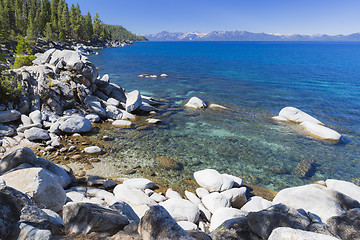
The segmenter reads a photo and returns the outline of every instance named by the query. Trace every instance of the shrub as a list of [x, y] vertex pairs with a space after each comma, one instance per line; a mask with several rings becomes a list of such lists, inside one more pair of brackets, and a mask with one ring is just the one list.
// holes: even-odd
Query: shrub
[[0, 74], [0, 101], [1, 103], [5, 103], [10, 100], [14, 100], [18, 98], [19, 97], [21, 93], [23, 88], [23, 84], [19, 81], [17, 81], [15, 77], [14, 77], [9, 74], [5, 74], [7, 73], [3, 72], [1, 73]]
[[32, 65], [32, 62], [35, 58], [34, 54], [33, 56], [33, 51], [31, 47], [30, 42], [28, 41], [23, 37], [19, 37], [18, 42], [16, 49], [16, 53], [15, 60], [13, 68], [19, 68], [23, 66], [28, 66]]
[[34, 63], [31, 62], [35, 59], [35, 56], [33, 55], [18, 55], [15, 57], [15, 61], [13, 67], [14, 69], [19, 68], [23, 66], [30, 66]]

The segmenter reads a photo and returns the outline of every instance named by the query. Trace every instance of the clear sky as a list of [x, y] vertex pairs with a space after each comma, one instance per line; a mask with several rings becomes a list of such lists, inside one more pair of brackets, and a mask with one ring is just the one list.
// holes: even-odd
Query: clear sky
[[137, 34], [157, 33], [161, 31], [182, 32], [193, 31], [208, 32], [216, 30], [240, 30], [256, 32], [290, 34], [294, 33], [305, 34], [348, 34], [360, 32], [360, 0], [67, 0], [68, 5], [79, 3], [83, 14], [90, 12], [93, 17], [97, 11], [105, 24], [118, 24]]

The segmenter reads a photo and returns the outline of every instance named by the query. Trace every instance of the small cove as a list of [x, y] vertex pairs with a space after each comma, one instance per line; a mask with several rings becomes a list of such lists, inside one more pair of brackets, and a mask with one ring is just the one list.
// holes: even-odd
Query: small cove
[[[132, 46], [100, 50], [98, 55], [89, 58], [98, 67], [100, 75], [108, 73], [112, 82], [116, 83], [129, 91], [136, 89], [143, 94], [159, 99], [162, 103], [157, 114], [151, 117], [161, 118], [163, 122], [159, 125], [149, 126], [145, 123], [146, 116], [140, 117], [136, 120], [134, 128], [128, 129], [100, 128], [100, 134], [111, 136], [112, 140], [106, 142], [107, 153], [96, 168], [109, 168], [106, 174], [113, 175], [123, 175], [122, 169], [138, 167], [135, 174], [156, 176], [171, 186], [186, 183], [192, 180], [193, 172], [206, 168], [214, 168], [221, 172], [232, 174], [243, 178], [245, 183], [254, 184], [274, 190], [330, 178], [340, 179], [357, 182], [360, 170], [359, 161], [359, 144], [360, 64], [358, 58], [360, 51], [360, 44], [342, 43], [274, 43], [232, 42], [139, 42]], [[298, 107], [344, 135], [340, 143], [334, 143], [315, 140], [305, 134], [295, 125], [274, 122], [271, 118], [286, 106]], [[229, 107], [231, 110], [192, 110], [184, 108], [183, 104], [192, 96], [197, 96], [209, 103], [216, 103]], [[316, 170], [311, 177], [301, 178], [294, 173], [297, 164], [305, 159], [310, 159], [316, 162]], [[156, 159], [162, 156], [180, 163], [183, 167], [179, 169], [170, 169], [158, 164]], [[156, 74], [166, 73], [168, 78], [147, 79], [136, 77], [143, 73]]]

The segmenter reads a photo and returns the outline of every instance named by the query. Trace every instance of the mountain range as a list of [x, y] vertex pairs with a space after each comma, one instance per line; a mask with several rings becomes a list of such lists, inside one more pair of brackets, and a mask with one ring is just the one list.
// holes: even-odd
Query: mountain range
[[356, 42], [360, 41], [360, 33], [356, 33], [348, 35], [332, 35], [320, 34], [312, 35], [290, 34], [282, 34], [260, 33], [255, 33], [244, 31], [213, 31], [209, 33], [195, 32], [172, 32], [165, 31], [158, 33], [145, 35], [146, 38], [151, 41], [337, 41]]

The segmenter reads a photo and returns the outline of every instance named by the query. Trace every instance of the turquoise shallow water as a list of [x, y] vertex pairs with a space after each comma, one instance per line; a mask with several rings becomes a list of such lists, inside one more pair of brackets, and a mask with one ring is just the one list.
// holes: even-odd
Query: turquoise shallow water
[[[163, 176], [169, 181], [177, 182], [182, 179], [190, 179], [194, 171], [209, 167], [228, 173], [243, 177], [246, 182], [277, 190], [281, 188], [329, 178], [343, 179], [356, 182], [360, 175], [360, 117], [360, 43], [333, 43], [211, 42], [138, 42], [131, 46], [100, 50], [98, 55], [89, 58], [99, 69], [100, 75], [108, 73], [112, 81], [129, 91], [137, 89], [143, 94], [158, 98], [165, 99], [157, 116], [163, 120], [163, 124], [139, 131], [134, 129], [122, 130], [112, 143], [119, 148], [108, 161], [119, 161], [117, 154], [135, 154], [141, 159], [138, 164], [151, 166], [157, 156], [166, 156], [181, 162], [184, 166], [182, 170], [168, 172]], [[333, 143], [316, 140], [304, 134], [297, 125], [278, 123], [270, 119], [286, 106], [294, 106], [308, 113], [343, 135], [342, 142]], [[210, 109], [197, 111], [182, 108], [183, 104], [192, 96], [197, 96], [207, 102], [220, 104], [229, 107], [231, 111], [215, 111]], [[316, 170], [311, 177], [301, 178], [294, 173], [294, 167], [304, 159], [315, 160]], [[168, 78], [147, 79], [136, 77], [141, 73], [156, 74], [167, 73]]]

